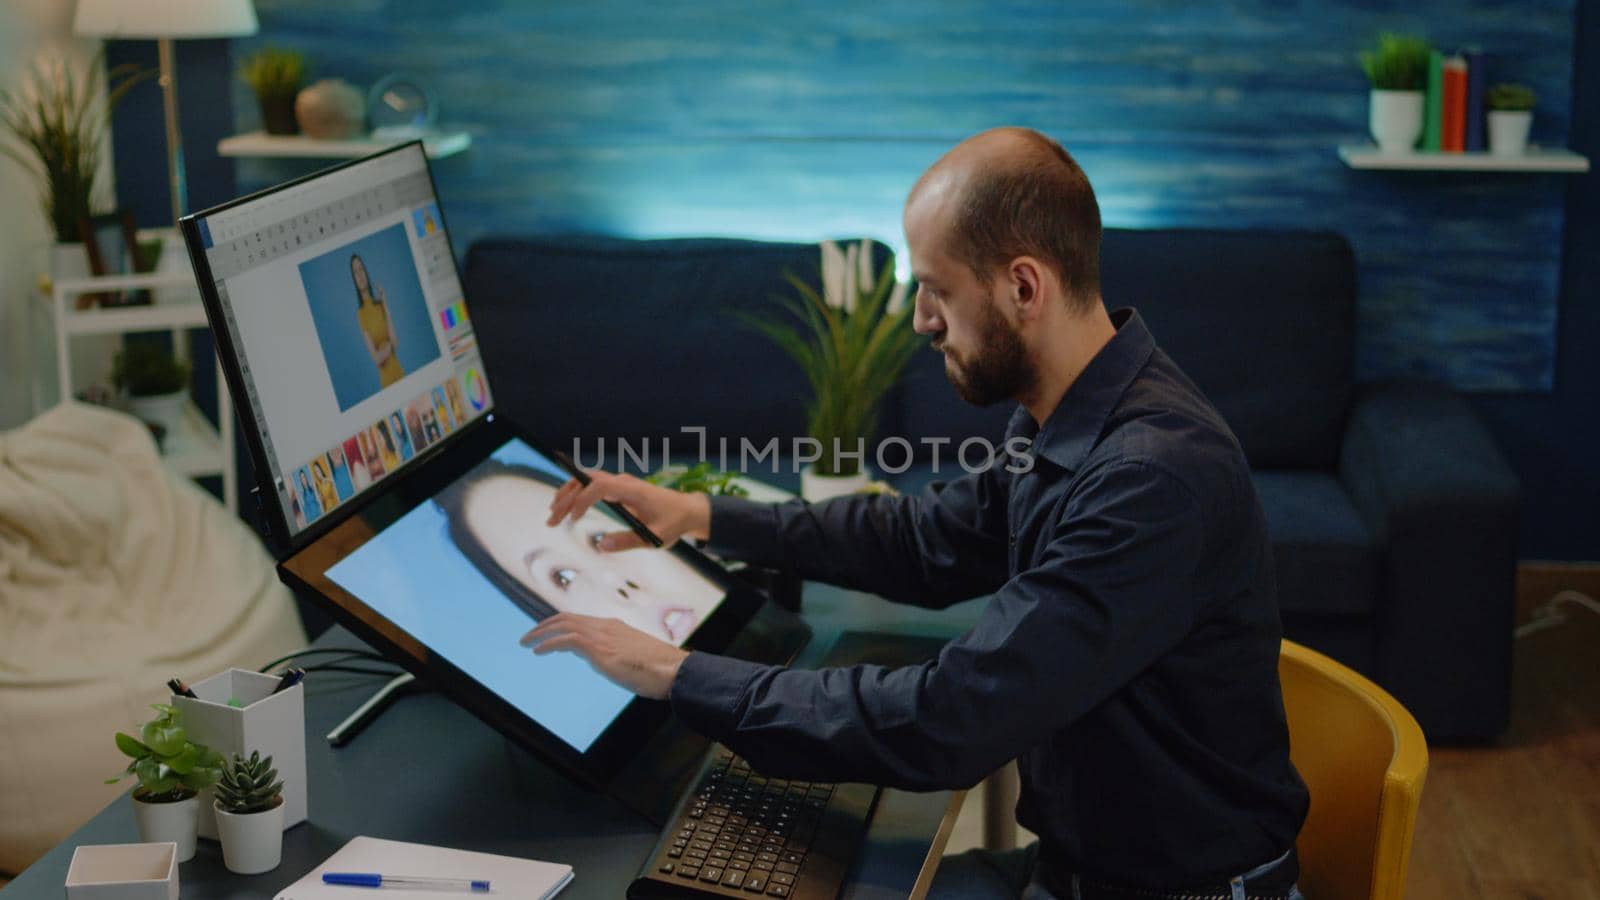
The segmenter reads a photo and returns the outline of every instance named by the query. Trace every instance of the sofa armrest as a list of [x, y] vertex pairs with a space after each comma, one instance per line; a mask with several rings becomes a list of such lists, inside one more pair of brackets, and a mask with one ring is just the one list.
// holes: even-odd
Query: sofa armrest
[[1411, 710], [1432, 739], [1488, 738], [1504, 730], [1509, 717], [1511, 652], [1517, 548], [1522, 498], [1520, 482], [1467, 402], [1442, 387], [1412, 383], [1371, 386], [1359, 392], [1343, 439], [1339, 463], [1340, 479], [1381, 550], [1383, 567], [1376, 619], [1377, 680]]

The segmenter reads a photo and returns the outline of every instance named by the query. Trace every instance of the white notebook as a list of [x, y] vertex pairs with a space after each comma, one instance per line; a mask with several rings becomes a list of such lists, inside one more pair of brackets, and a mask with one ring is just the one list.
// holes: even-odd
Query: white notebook
[[[462, 900], [479, 897], [545, 900], [560, 892], [573, 878], [572, 866], [533, 860], [358, 836], [311, 872], [278, 894], [275, 900], [377, 900], [392, 895], [402, 900]], [[378, 873], [383, 875], [489, 880], [489, 892], [443, 891], [409, 888], [399, 891], [376, 891], [370, 888], [327, 885], [321, 881], [324, 872]]]

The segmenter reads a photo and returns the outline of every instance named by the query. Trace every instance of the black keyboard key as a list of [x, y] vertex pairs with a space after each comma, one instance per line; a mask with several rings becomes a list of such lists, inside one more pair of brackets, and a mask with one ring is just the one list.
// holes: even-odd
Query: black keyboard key
[[695, 866], [683, 865], [677, 869], [676, 874], [680, 877], [686, 879], [693, 880], [699, 875], [700, 869]]
[[789, 886], [778, 884], [773, 884], [769, 882], [769, 886], [767, 892], [768, 896], [783, 898], [789, 896], [790, 890]]
[[728, 870], [748, 871], [750, 867], [750, 863], [746, 861], [735, 859], [725, 861], [724, 868]]
[[753, 873], [745, 879], [744, 888], [747, 892], [758, 893], [762, 893], [766, 889], [767, 883], [765, 877], [755, 873]]
[[736, 870], [727, 870], [721, 882], [721, 886], [732, 888], [738, 888], [742, 887], [744, 877], [744, 873]]
[[795, 875], [786, 873], [774, 872], [769, 878], [769, 883], [776, 885], [793, 885], [795, 880]]
[[698, 880], [714, 883], [720, 882], [724, 871], [719, 867], [709, 866], [702, 869]]
[[674, 864], [669, 862], [670, 863], [664, 863], [659, 866], [659, 871], [663, 874], [672, 874], [675, 868]]
[[790, 850], [779, 854], [779, 860], [797, 865], [803, 861], [803, 853]]
[[774, 872], [793, 875], [799, 872], [798, 866], [792, 863], [780, 862], [774, 868]]

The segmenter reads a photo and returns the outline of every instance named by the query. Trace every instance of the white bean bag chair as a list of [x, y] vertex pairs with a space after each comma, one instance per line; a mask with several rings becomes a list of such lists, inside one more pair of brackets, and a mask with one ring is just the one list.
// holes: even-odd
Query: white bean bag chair
[[252, 531], [198, 485], [166, 469], [145, 426], [129, 416], [87, 405], [66, 402], [12, 432], [0, 433], [0, 758], [0, 874], [19, 872], [134, 784], [103, 785], [127, 763], [112, 743], [115, 730], [131, 731], [154, 714], [148, 704], [167, 701], [166, 680], [175, 676], [194, 682], [232, 666], [254, 669], [307, 643], [291, 595], [276, 579], [270, 558]]

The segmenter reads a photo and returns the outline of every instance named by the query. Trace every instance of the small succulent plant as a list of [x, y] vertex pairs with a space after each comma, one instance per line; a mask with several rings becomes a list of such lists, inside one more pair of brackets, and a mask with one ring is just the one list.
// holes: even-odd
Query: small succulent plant
[[1408, 91], [1421, 90], [1426, 86], [1431, 47], [1425, 39], [1416, 36], [1390, 33], [1380, 35], [1377, 49], [1360, 53], [1361, 64], [1374, 89]]
[[1536, 106], [1537, 96], [1531, 88], [1519, 83], [1501, 83], [1490, 88], [1487, 99], [1487, 105], [1492, 111], [1530, 111]]
[[270, 810], [279, 802], [284, 782], [277, 780], [278, 772], [272, 765], [272, 757], [261, 758], [259, 752], [253, 751], [247, 761], [236, 752], [224, 769], [214, 789], [217, 800], [222, 810], [231, 814], [246, 815]]

